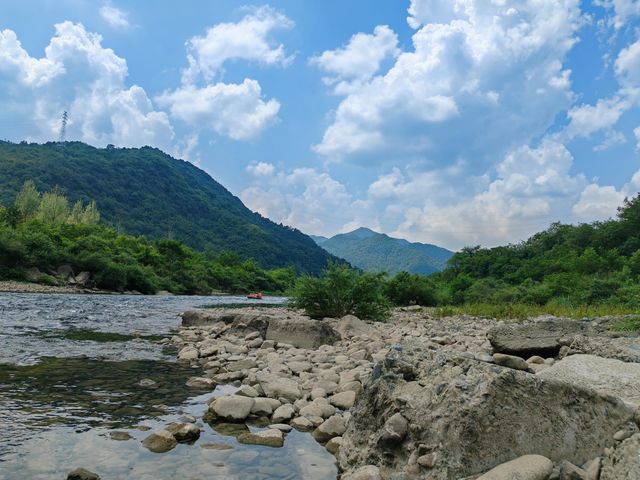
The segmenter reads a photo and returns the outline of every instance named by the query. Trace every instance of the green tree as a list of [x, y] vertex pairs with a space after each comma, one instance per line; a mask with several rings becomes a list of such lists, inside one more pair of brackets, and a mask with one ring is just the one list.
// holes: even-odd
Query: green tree
[[33, 181], [29, 180], [23, 184], [22, 188], [16, 197], [14, 204], [23, 220], [28, 220], [34, 217], [38, 211], [41, 201], [41, 196], [36, 187]]
[[68, 221], [70, 213], [68, 199], [64, 196], [55, 190], [51, 192], [44, 193], [37, 212], [37, 217], [45, 223], [54, 224], [61, 224]]

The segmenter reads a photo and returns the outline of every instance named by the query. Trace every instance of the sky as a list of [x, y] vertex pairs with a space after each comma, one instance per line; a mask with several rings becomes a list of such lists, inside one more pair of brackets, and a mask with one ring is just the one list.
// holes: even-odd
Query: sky
[[309, 234], [330, 236], [364, 226], [397, 237], [458, 249], [468, 245], [491, 246], [518, 242], [558, 221], [578, 224], [615, 217], [617, 207], [640, 190], [640, 0], [274, 0], [267, 2], [219, 0], [146, 1], [4, 0], [0, 3], [0, 139], [41, 142], [59, 139], [62, 113], [68, 111], [66, 138], [99, 146], [135, 147], [150, 145], [199, 166], [260, 214]]

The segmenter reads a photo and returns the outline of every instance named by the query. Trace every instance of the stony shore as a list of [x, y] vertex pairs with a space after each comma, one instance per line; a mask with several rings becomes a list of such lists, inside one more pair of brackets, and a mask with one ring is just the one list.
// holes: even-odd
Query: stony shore
[[[615, 480], [640, 478], [640, 413], [640, 342], [637, 336], [610, 333], [608, 319], [573, 321], [552, 318], [534, 319], [520, 324], [470, 317], [432, 318], [427, 310], [411, 307], [397, 310], [387, 323], [368, 323], [350, 315], [341, 319], [311, 320], [298, 312], [282, 308], [210, 309], [184, 313], [182, 330], [171, 340], [179, 349], [178, 360], [203, 366], [205, 376], [191, 378], [190, 383], [214, 389], [218, 385], [234, 385], [235, 393], [212, 398], [203, 420], [213, 425], [253, 422], [265, 428], [255, 433], [236, 428], [238, 442], [280, 447], [291, 428], [308, 431], [335, 456], [344, 480], [406, 479], [555, 480]], [[165, 452], [179, 442], [194, 441], [200, 430], [188, 421], [151, 434], [144, 444], [152, 451]]]
[[0, 281], [0, 292], [13, 293], [40, 293], [49, 294], [53, 293], [58, 294], [98, 293], [110, 293], [104, 291], [89, 289], [77, 286], [68, 285], [60, 286], [50, 286], [36, 283], [12, 281]]

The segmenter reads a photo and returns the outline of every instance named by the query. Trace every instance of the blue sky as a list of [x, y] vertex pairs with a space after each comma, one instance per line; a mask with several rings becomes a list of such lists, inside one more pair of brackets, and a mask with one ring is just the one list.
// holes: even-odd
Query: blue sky
[[170, 2], [61, 0], [5, 1], [0, 4], [0, 137], [15, 140], [47, 141], [57, 138], [62, 110], [70, 111], [67, 138], [97, 145], [155, 146], [202, 167], [257, 212], [311, 234], [331, 235], [364, 226], [415, 241], [431, 242], [455, 249], [471, 244], [494, 245], [520, 241], [554, 221], [579, 222], [607, 219], [624, 198], [640, 191], [640, 2], [636, 0], [365, 0], [240, 2], [227, 0]]

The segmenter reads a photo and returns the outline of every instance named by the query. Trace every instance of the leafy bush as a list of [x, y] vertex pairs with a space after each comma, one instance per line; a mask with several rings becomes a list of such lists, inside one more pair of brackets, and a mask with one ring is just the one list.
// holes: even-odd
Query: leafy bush
[[362, 273], [345, 266], [336, 264], [330, 264], [322, 278], [306, 276], [299, 279], [292, 293], [292, 305], [303, 310], [313, 318], [333, 317], [338, 318], [348, 314], [352, 314], [364, 319], [379, 320], [385, 319], [388, 314], [389, 302], [384, 293], [384, 278], [382, 274]]
[[428, 277], [416, 274], [411, 274], [407, 272], [399, 272], [386, 283], [385, 293], [391, 302], [398, 306], [403, 306], [415, 304], [425, 306], [432, 306], [436, 305], [437, 301], [435, 286], [432, 280]]

